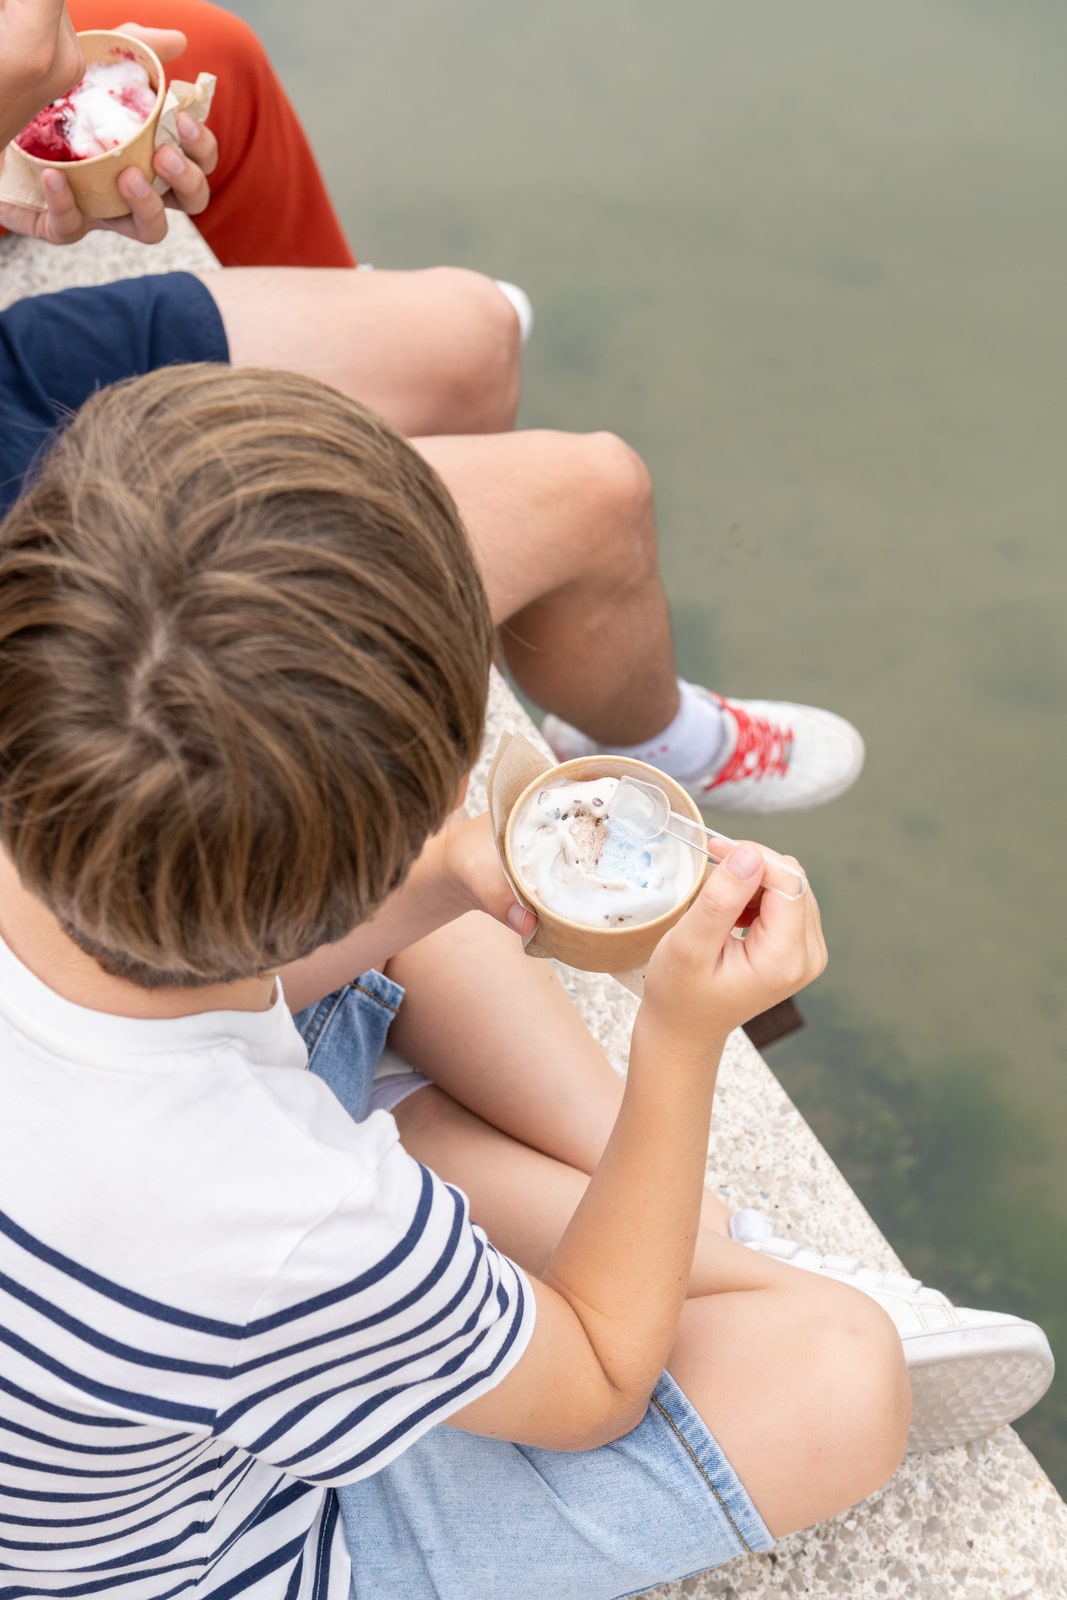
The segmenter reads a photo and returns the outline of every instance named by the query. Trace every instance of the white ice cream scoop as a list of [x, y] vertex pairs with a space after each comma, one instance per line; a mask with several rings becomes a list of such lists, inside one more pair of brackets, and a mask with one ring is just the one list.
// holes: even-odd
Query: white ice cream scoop
[[[671, 810], [669, 796], [657, 785], [627, 776], [621, 776], [608, 805], [608, 817], [642, 840], [651, 840], [665, 833], [683, 842], [718, 864], [738, 842]], [[762, 881], [763, 886], [789, 900], [797, 900], [806, 892], [807, 882], [802, 872], [771, 852], [761, 849], [765, 866]]]

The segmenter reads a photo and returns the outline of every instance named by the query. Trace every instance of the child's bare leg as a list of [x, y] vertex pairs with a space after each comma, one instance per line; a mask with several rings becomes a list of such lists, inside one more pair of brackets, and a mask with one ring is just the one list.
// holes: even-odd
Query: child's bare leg
[[[895, 1469], [903, 1454], [910, 1412], [908, 1386], [899, 1338], [884, 1312], [859, 1292], [759, 1256], [708, 1230], [702, 1230], [690, 1299], [684, 1309], [668, 1368], [728, 1455], [772, 1532], [779, 1535], [827, 1517], [872, 1493]], [[416, 1092], [395, 1109], [405, 1148], [469, 1194], [473, 1214], [497, 1245], [535, 1274], [542, 1273], [584, 1187], [584, 1175], [488, 1125], [433, 1086]]]
[[[389, 969], [409, 990], [392, 1035], [394, 1045], [435, 1082], [401, 1102], [395, 1113], [405, 1147], [470, 1196], [473, 1214], [499, 1246], [535, 1274], [543, 1272], [598, 1159], [618, 1105], [618, 1081], [547, 966], [524, 957], [515, 937], [483, 917], [468, 917], [406, 951]], [[904, 1450], [909, 1417], [908, 1387], [899, 1336], [879, 1306], [854, 1290], [748, 1251], [722, 1236], [721, 1207], [709, 1194], [714, 1223], [699, 1230], [687, 1301], [669, 1368], [731, 1458], [772, 1531], [779, 1534], [830, 1515], [872, 1492], [896, 1467]]]
[[[525, 956], [516, 935], [482, 914], [473, 913], [449, 925], [391, 962], [389, 972], [411, 992], [393, 1027], [389, 1041], [403, 1056], [455, 1100], [499, 1130], [568, 1166], [579, 1181], [594, 1170], [615, 1121], [623, 1085], [547, 963]], [[726, 1233], [729, 1211], [711, 1191], [706, 1191], [702, 1209], [702, 1225], [720, 1234]]]

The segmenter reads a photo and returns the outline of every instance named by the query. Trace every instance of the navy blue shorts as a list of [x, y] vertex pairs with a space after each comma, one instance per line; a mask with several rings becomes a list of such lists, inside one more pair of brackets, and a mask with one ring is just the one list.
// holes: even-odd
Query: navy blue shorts
[[102, 286], [74, 288], [21, 300], [0, 313], [0, 515], [17, 496], [27, 470], [60, 424], [100, 387], [171, 364], [202, 361], [226, 363], [230, 355], [218, 307], [204, 284], [190, 273], [178, 272], [125, 280]]

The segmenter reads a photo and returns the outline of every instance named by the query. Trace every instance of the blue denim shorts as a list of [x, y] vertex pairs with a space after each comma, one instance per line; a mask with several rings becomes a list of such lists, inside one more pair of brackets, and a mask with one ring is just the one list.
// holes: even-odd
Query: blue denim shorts
[[217, 304], [202, 281], [190, 273], [174, 272], [26, 297], [0, 312], [0, 515], [11, 505], [34, 458], [48, 445], [62, 419], [75, 412], [96, 389], [178, 362], [228, 362], [228, 346]]
[[[557, 1452], [491, 1440], [439, 1425], [378, 1474], [337, 1491], [353, 1568], [351, 1600], [612, 1600], [722, 1565], [737, 1556], [770, 1548], [774, 1540], [706, 1425], [668, 1374], [663, 1375], [643, 1421], [620, 1441], [586, 1452]], [[325, 1081], [358, 1121], [366, 1115], [374, 1068], [404, 991], [379, 973], [370, 972], [295, 1018], [309, 1048], [310, 1069]]]

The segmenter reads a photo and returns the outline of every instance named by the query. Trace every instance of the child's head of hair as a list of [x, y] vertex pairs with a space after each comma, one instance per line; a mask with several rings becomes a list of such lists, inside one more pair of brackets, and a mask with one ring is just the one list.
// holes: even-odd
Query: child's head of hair
[[0, 839], [26, 887], [56, 915], [66, 932], [108, 972], [148, 987], [213, 983], [264, 972], [339, 938], [370, 915], [404, 877], [427, 837], [441, 826], [479, 750], [493, 637], [485, 597], [455, 506], [435, 473], [398, 434], [366, 410], [313, 380], [274, 371], [189, 365], [165, 369], [96, 394], [60, 437], [0, 528]]

